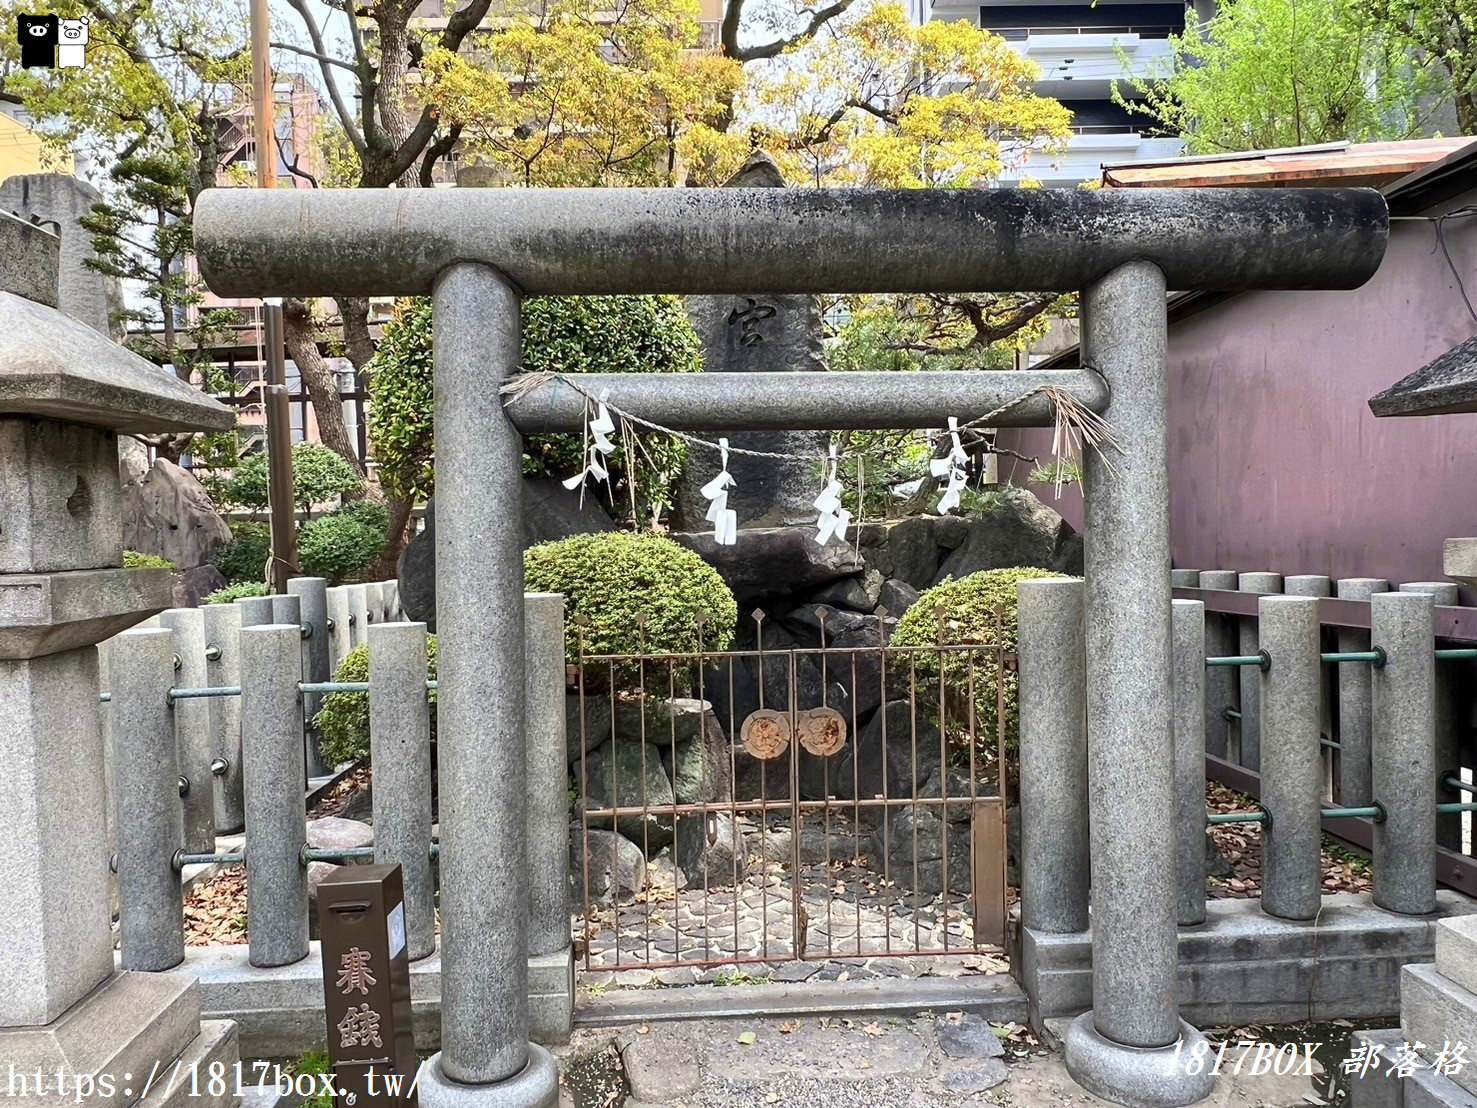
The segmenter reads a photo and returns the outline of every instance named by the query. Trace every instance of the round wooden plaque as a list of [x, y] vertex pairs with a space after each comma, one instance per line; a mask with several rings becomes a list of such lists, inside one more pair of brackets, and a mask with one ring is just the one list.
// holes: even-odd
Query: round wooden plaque
[[773, 759], [783, 754], [791, 741], [791, 730], [789, 718], [786, 714], [769, 709], [760, 709], [748, 715], [741, 728], [741, 739], [744, 747], [751, 756], [761, 760]]
[[803, 748], [814, 755], [828, 757], [840, 751], [846, 743], [847, 729], [845, 718], [837, 710], [827, 707], [809, 709], [798, 718], [799, 740]]

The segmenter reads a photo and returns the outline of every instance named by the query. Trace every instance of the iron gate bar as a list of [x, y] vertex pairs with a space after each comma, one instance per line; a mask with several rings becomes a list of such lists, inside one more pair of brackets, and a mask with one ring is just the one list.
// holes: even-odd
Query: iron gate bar
[[193, 215], [199, 269], [214, 293], [232, 297], [426, 295], [439, 273], [457, 264], [478, 263], [498, 269], [522, 294], [780, 293], [1077, 291], [1126, 264], [1149, 261], [1164, 272], [1169, 288], [1186, 291], [1267, 288], [1353, 288], [1371, 278], [1383, 255], [1389, 224], [1385, 200], [1373, 189], [904, 190], [900, 189], [566, 189], [357, 190], [345, 197], [318, 190], [208, 190]]
[[[916, 956], [949, 955], [991, 948], [981, 935], [1004, 932], [1004, 805], [997, 804], [994, 818], [1000, 821], [1000, 895], [986, 909], [978, 894], [954, 888], [948, 869], [951, 812], [960, 806], [960, 796], [950, 794], [947, 765], [950, 730], [947, 687], [940, 685], [939, 796], [919, 796], [918, 687], [918, 654], [926, 652], [939, 660], [941, 678], [947, 657], [961, 658], [967, 675], [966, 724], [963, 736], [969, 746], [971, 825], [979, 826], [975, 658], [983, 649], [995, 656], [1000, 679], [1013, 670], [1014, 655], [995, 643], [905, 647], [796, 647], [773, 651], [766, 644], [764, 612], [753, 613], [757, 636], [753, 650], [709, 651], [697, 627], [694, 652], [653, 652], [605, 655], [584, 653], [583, 630], [578, 634], [581, 719], [581, 779], [589, 789], [588, 756], [582, 753], [591, 744], [584, 704], [588, 692], [584, 679], [590, 669], [603, 670], [611, 713], [610, 742], [641, 741], [643, 763], [649, 756], [648, 700], [654, 693], [648, 663], [666, 666], [665, 690], [669, 701], [677, 698], [676, 665], [692, 665], [699, 700], [707, 701], [709, 671], [715, 664], [728, 668], [730, 737], [725, 737], [731, 782], [737, 779], [736, 758], [741, 748], [734, 693], [734, 661], [749, 658], [764, 669], [757, 676], [755, 695], [768, 709], [767, 673], [780, 664], [788, 687], [784, 706], [792, 736], [783, 755], [789, 760], [761, 759], [757, 799], [728, 799], [720, 806], [735, 820], [744, 815], [756, 820], [761, 868], [756, 872], [758, 920], [757, 953], [740, 953], [743, 924], [739, 916], [739, 897], [745, 886], [734, 854], [731, 901], [734, 939], [732, 953], [712, 950], [712, 936], [704, 929], [700, 958], [687, 957], [694, 952], [678, 934], [671, 958], [653, 952], [652, 930], [659, 900], [654, 883], [647, 880], [644, 899], [638, 894], [633, 903], [618, 895], [608, 911], [615, 944], [610, 961], [598, 966], [594, 961], [598, 913], [589, 896], [589, 853], [586, 849], [585, 968], [663, 967], [763, 963], [793, 958], [869, 958], [903, 953]], [[870, 797], [860, 796], [858, 760], [852, 759], [852, 796], [844, 801], [831, 794], [830, 758], [822, 757], [822, 798], [802, 799], [799, 772], [802, 749], [800, 722], [804, 710], [799, 697], [798, 665], [802, 656], [815, 655], [821, 671], [820, 708], [830, 708], [831, 658], [843, 654], [856, 691], [859, 653], [876, 657], [879, 701], [884, 704], [892, 694], [887, 688], [903, 658], [907, 659], [910, 733], [905, 756], [913, 771], [910, 795], [893, 795], [890, 770], [879, 775], [882, 792]], [[837, 947], [831, 816], [843, 807], [851, 812], [856, 830], [864, 826], [861, 815], [868, 810], [878, 814], [884, 827], [877, 852], [883, 871], [879, 901], [881, 919], [880, 950], [866, 950], [860, 895], [855, 906], [856, 932], [846, 949]], [[906, 808], [939, 814], [941, 882], [936, 901], [930, 894], [928, 905], [938, 904], [939, 941], [924, 941], [922, 914], [925, 902], [919, 879], [922, 871], [920, 828], [915, 819], [904, 852], [909, 854], [914, 881], [911, 895], [897, 887], [892, 865], [893, 812]], [[699, 744], [705, 791], [694, 800], [653, 805], [644, 778], [638, 797], [598, 807], [582, 804], [582, 832], [586, 837], [594, 826], [618, 828], [622, 819], [642, 819], [644, 854], [650, 855], [649, 828], [654, 817], [670, 818], [675, 832], [678, 819], [697, 817], [705, 830], [715, 808], [706, 791], [707, 738]], [[771, 846], [771, 815], [788, 815], [791, 838], [786, 852], [790, 881], [789, 951], [773, 948], [771, 893], [777, 882], [766, 866], [777, 859]], [[801, 853], [804, 830], [811, 819], [818, 819], [823, 829], [822, 899], [825, 911], [825, 950], [815, 948], [809, 941], [810, 916], [805, 894], [809, 874]], [[956, 896], [975, 902], [976, 936], [968, 942], [950, 933], [954, 921], [965, 917], [953, 906]], [[628, 690], [639, 715], [635, 735], [620, 736], [615, 729], [615, 715]], [[910, 900], [913, 913], [911, 950], [899, 947], [895, 930], [894, 908]], [[997, 719], [997, 760], [1002, 757], [1004, 690], [998, 682], [995, 692]], [[894, 741], [887, 712], [877, 718], [885, 737], [879, 757], [884, 766], [893, 763], [887, 752]], [[709, 881], [698, 882], [699, 890], [692, 890], [689, 874], [689, 895], [702, 900], [703, 920], [712, 920]], [[769, 797], [770, 769], [783, 770], [790, 795]], [[970, 834], [968, 856], [971, 882], [978, 872], [975, 835]], [[611, 755], [611, 786], [617, 795], [620, 758]], [[669, 713], [666, 738], [673, 744], [676, 738], [676, 716]], [[857, 735], [857, 697], [850, 696], [852, 735]], [[995, 639], [1003, 633], [1002, 614], [996, 611]], [[675, 793], [677, 782], [675, 755], [670, 779]], [[1008, 787], [1008, 773], [1000, 766], [1001, 787]], [[681, 890], [673, 890], [678, 909], [684, 900]], [[878, 631], [886, 631], [885, 616], [878, 616]], [[631, 954], [629, 939], [637, 938], [637, 953]], [[681, 932], [682, 919], [674, 917], [672, 926]], [[630, 674], [632, 683], [624, 687], [622, 673]], [[987, 924], [991, 910], [1001, 919]], [[585, 621], [576, 614], [575, 623], [582, 628]]]

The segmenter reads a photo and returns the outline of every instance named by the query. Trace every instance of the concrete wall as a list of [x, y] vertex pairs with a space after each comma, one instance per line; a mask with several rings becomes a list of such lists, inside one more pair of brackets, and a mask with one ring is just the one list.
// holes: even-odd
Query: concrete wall
[[[1239, 295], [1171, 324], [1169, 349], [1171, 376], [1171, 531], [1175, 566], [1386, 578], [1393, 581], [1442, 580], [1441, 547], [1447, 537], [1477, 534], [1477, 414], [1375, 420], [1367, 399], [1477, 331], [1428, 222], [1395, 221], [1386, 260], [1373, 280], [1355, 292], [1263, 292]], [[1444, 233], [1453, 258], [1477, 304], [1477, 221], [1476, 217], [1448, 221]], [[1023, 433], [1010, 446], [1049, 459], [1050, 431]], [[1081, 522], [1080, 501], [1073, 496], [1052, 503], [1049, 490], [1037, 490], [1075, 526]], [[1430, 212], [1436, 215], [1477, 201], [1475, 189]]]

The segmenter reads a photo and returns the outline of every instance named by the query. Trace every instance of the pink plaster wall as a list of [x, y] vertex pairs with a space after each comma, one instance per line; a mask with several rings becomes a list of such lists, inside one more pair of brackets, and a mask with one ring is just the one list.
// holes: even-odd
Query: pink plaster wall
[[[1427, 222], [1396, 221], [1382, 268], [1366, 286], [1353, 292], [1267, 292], [1240, 295], [1170, 325], [1171, 534], [1176, 567], [1387, 577], [1393, 581], [1442, 580], [1442, 542], [1449, 537], [1477, 534], [1477, 414], [1376, 420], [1367, 399], [1477, 331]], [[1470, 296], [1477, 302], [1477, 217], [1448, 221], [1445, 235]], [[1022, 434], [1014, 445], [1027, 454], [1049, 456], [1050, 432]], [[1053, 506], [1080, 525], [1080, 501], [1066, 500]], [[1477, 201], [1476, 189], [1431, 214]]]

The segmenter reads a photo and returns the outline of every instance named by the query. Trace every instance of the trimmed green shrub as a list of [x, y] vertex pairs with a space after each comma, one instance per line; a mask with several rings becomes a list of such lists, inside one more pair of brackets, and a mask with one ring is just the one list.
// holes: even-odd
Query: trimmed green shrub
[[123, 553], [123, 568], [154, 569], [166, 569], [172, 572], [178, 572], [178, 566], [173, 562], [163, 557], [126, 549]]
[[[331, 765], [339, 765], [361, 758], [368, 759], [370, 755], [369, 694], [362, 692], [339, 692], [326, 695], [315, 721], [320, 733], [320, 748], [326, 761]], [[367, 644], [362, 644], [350, 652], [340, 664], [335, 676], [337, 682], [361, 682], [369, 680], [369, 650]], [[435, 635], [427, 636], [427, 680], [435, 680], [437, 673], [437, 643]], [[431, 735], [434, 742], [436, 733], [436, 716], [434, 710], [437, 695], [433, 689], [429, 694], [433, 709], [431, 715]]]
[[[294, 500], [297, 506], [309, 511], [314, 505], [326, 503], [343, 494], [358, 490], [363, 482], [355, 467], [334, 450], [320, 443], [298, 442], [292, 450]], [[226, 503], [257, 511], [264, 510], [268, 507], [268, 459], [265, 451], [257, 451], [240, 460], [229, 477], [219, 484], [219, 498]]]
[[[701, 369], [700, 344], [678, 296], [611, 296], [607, 297], [531, 297], [523, 303], [522, 369], [526, 372], [589, 373], [654, 373], [695, 372]], [[396, 496], [428, 497], [434, 489], [432, 310], [430, 300], [415, 298], [400, 301], [368, 370], [371, 375], [370, 442], [382, 487]], [[643, 462], [630, 466], [622, 444], [605, 462], [617, 487], [633, 472], [642, 514], [665, 505], [686, 456], [685, 443], [666, 435], [642, 434]], [[583, 467], [583, 442], [580, 434], [532, 436], [525, 442], [525, 471], [528, 475], [567, 477]], [[629, 500], [619, 489], [615, 504], [623, 508]]]
[[208, 604], [222, 604], [231, 603], [240, 598], [269, 595], [269, 587], [264, 581], [242, 581], [211, 593], [204, 598], [203, 603]]
[[[1020, 580], [1063, 576], [1053, 571], [1030, 566], [981, 571], [958, 580], [949, 579], [925, 591], [900, 619], [889, 645], [896, 647], [929, 647], [937, 644], [997, 646], [1009, 654], [1016, 649], [1016, 585]], [[926, 689], [936, 705], [941, 671], [947, 702], [962, 716], [969, 706], [971, 657], [972, 661], [977, 756], [987, 761], [995, 757], [997, 734], [996, 682], [1003, 682], [1005, 745], [1009, 752], [1018, 747], [1017, 677], [1013, 670], [999, 673], [999, 650], [988, 649], [968, 654], [920, 651], [905, 656], [916, 669], [921, 697]], [[938, 607], [943, 608], [941, 641]]]
[[264, 523], [242, 521], [231, 526], [232, 539], [215, 554], [211, 561], [229, 582], [259, 581], [264, 580], [266, 565], [271, 553], [270, 525]]
[[[707, 650], [725, 650], [731, 643], [738, 613], [733, 595], [718, 573], [694, 553], [665, 537], [648, 533], [610, 532], [580, 535], [530, 548], [523, 557], [527, 590], [564, 593], [569, 614], [587, 617], [583, 635], [586, 653], [690, 652], [697, 646], [695, 617], [704, 614], [703, 646]], [[578, 661], [579, 637], [572, 633], [566, 636], [568, 661], [572, 664]], [[646, 619], [644, 628], [638, 626], [638, 616]]]
[[370, 566], [382, 555], [387, 544], [385, 526], [375, 528], [364, 522], [359, 515], [336, 511], [305, 524], [298, 532], [298, 563], [306, 574], [327, 578], [333, 586]]
[[389, 526], [389, 510], [383, 501], [364, 498], [347, 503], [335, 511], [334, 515], [353, 519], [381, 533], [386, 532]]

